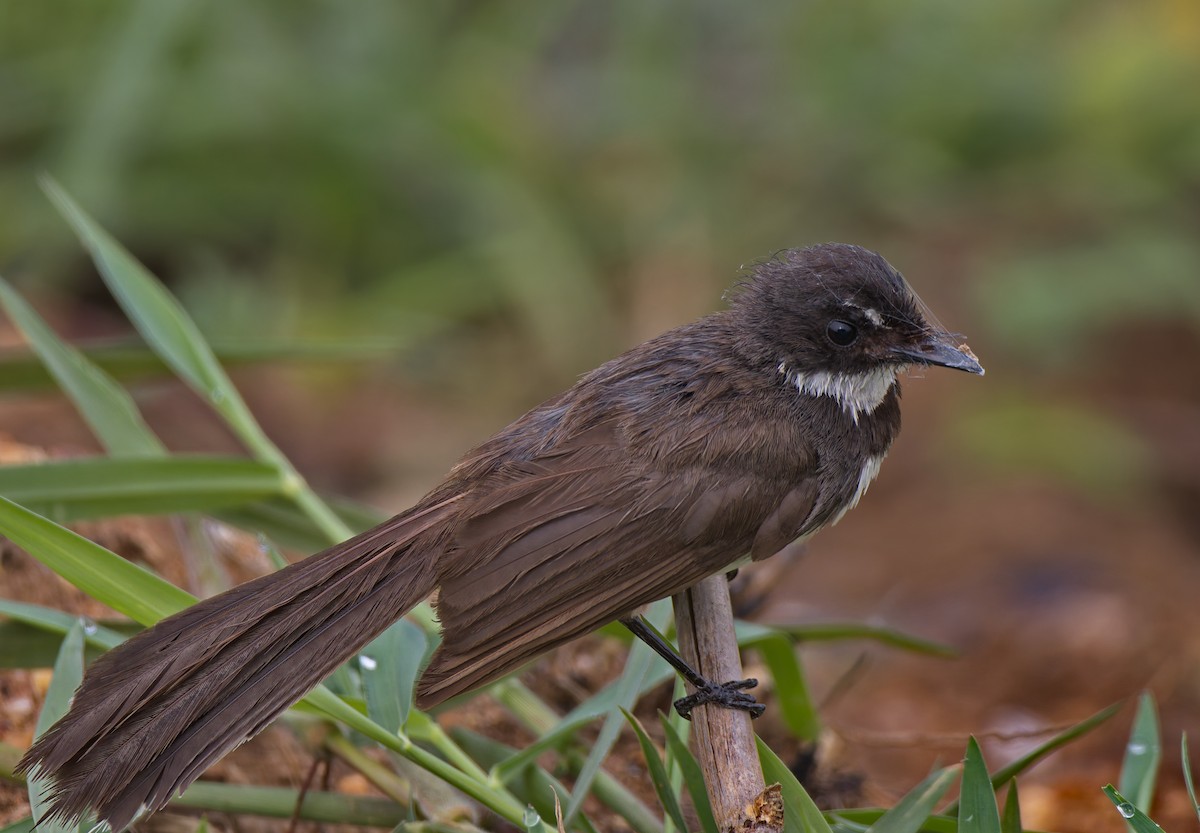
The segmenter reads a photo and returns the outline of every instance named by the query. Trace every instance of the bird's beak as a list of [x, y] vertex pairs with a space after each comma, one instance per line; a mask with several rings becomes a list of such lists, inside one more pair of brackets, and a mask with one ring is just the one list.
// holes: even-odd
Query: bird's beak
[[925, 335], [917, 343], [893, 348], [892, 352], [906, 362], [928, 365], [936, 365], [984, 376], [985, 371], [965, 342], [956, 345], [952, 343], [956, 338], [948, 333], [938, 332]]

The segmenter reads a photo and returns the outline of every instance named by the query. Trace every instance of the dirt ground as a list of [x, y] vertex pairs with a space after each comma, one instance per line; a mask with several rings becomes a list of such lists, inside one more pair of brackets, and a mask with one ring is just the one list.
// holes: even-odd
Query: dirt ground
[[[1128, 705], [1111, 723], [1036, 767], [1020, 780], [1025, 826], [1071, 833], [1123, 830], [1123, 824], [1099, 788], [1117, 779], [1134, 698], [1145, 689], [1155, 693], [1166, 747], [1154, 817], [1168, 830], [1196, 829], [1179, 770], [1180, 732], [1200, 729], [1200, 629], [1195, 628], [1200, 571], [1200, 391], [1172, 396], [1166, 409], [1150, 395], [1121, 400], [1113, 406], [1142, 433], [1157, 453], [1155, 481], [1135, 499], [1086, 497], [1051, 477], [984, 473], [937, 441], [978, 379], [934, 373], [905, 388], [905, 430], [871, 492], [841, 525], [817, 535], [804, 556], [772, 579], [773, 589], [753, 617], [771, 623], [870, 621], [951, 645], [960, 653], [955, 659], [929, 658], [859, 642], [806, 646], [802, 653], [828, 729], [812, 784], [827, 802], [892, 803], [931, 769], [960, 758], [969, 733], [979, 737], [991, 768], [1003, 766], [1057, 730], [1122, 700]], [[253, 409], [300, 467], [322, 486], [353, 493], [383, 508], [399, 509], [434, 481], [457, 454], [504, 421], [413, 398], [400, 382], [378, 380], [332, 402], [292, 385], [289, 375], [259, 368], [241, 376]], [[79, 454], [94, 448], [78, 421], [55, 396], [0, 401], [0, 426], [7, 460], [26, 453]], [[168, 520], [121, 519], [78, 527], [84, 533], [188, 586], [194, 581], [178, 560], [180, 530]], [[593, 640], [545, 659], [528, 672], [532, 684], [563, 707], [621, 668], [611, 644]], [[216, 768], [217, 778], [297, 786], [312, 764], [312, 751], [284, 730], [275, 729]], [[236, 447], [187, 394], [168, 384], [142, 394], [150, 420], [176, 448], [231, 451]], [[96, 616], [104, 612], [10, 546], [0, 551], [0, 595]], [[46, 672], [0, 671], [0, 741], [23, 748], [29, 743]], [[624, 741], [608, 769], [648, 793], [635, 743]], [[770, 710], [757, 728], [786, 759], [801, 755]], [[253, 546], [233, 549], [226, 565], [236, 579], [267, 569]], [[457, 718], [519, 743], [520, 732], [486, 709]], [[0, 825], [26, 814], [22, 789], [0, 782]], [[369, 793], [359, 776], [335, 769], [330, 787]], [[246, 821], [217, 820], [220, 826], [248, 830]], [[1100, 401], [1111, 391], [1100, 383], [1091, 393]], [[752, 653], [746, 663], [762, 677]]]

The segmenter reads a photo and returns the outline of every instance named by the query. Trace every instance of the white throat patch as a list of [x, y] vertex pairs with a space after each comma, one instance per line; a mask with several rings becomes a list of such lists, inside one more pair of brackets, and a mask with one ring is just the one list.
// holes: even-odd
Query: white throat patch
[[838, 402], [846, 413], [857, 423], [861, 414], [873, 412], [882, 402], [895, 383], [902, 368], [891, 364], [861, 373], [832, 373], [828, 371], [801, 372], [789, 367], [786, 362], [781, 362], [778, 367], [779, 372], [802, 393], [814, 396], [828, 396]]

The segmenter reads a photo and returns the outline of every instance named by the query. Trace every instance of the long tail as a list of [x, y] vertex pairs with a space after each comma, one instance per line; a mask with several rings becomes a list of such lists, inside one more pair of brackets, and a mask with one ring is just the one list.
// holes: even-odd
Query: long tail
[[436, 581], [437, 536], [454, 500], [411, 511], [316, 556], [203, 601], [159, 623], [104, 655], [89, 669], [66, 715], [35, 743], [18, 767], [52, 777], [50, 816], [65, 820], [78, 818], [91, 808], [117, 832], [126, 827], [140, 812], [158, 810], [223, 755], [251, 737], [409, 609], [432, 592]]

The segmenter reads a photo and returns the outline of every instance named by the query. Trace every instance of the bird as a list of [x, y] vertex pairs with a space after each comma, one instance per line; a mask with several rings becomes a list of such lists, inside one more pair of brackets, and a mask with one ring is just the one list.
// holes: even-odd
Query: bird
[[[746, 268], [723, 309], [645, 342], [583, 376], [568, 390], [543, 402], [467, 454], [417, 504], [366, 532], [278, 571], [212, 596], [158, 623], [103, 655], [87, 671], [67, 713], [31, 746], [18, 768], [49, 780], [49, 817], [71, 821], [92, 810], [115, 831], [164, 805], [215, 761], [260, 730], [415, 605], [433, 594], [443, 638], [417, 686], [417, 705], [425, 709], [505, 676], [544, 652], [614, 620], [635, 622], [638, 610], [745, 560], [764, 560], [836, 522], [863, 497], [900, 429], [900, 375], [913, 367], [940, 366], [982, 375], [984, 370], [962, 338], [938, 325], [898, 271], [876, 253], [850, 244], [828, 243], [780, 251]], [[744, 681], [710, 685], [713, 701], [752, 711]]]

